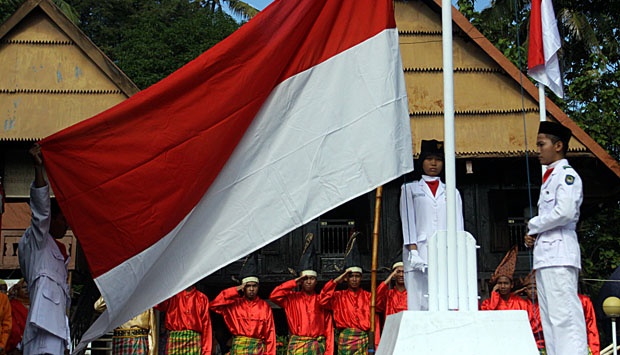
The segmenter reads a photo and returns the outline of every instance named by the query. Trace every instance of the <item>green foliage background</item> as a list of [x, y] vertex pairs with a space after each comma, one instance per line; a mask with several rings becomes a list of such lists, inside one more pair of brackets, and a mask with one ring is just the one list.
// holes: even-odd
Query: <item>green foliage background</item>
[[198, 2], [183, 0], [165, 0], [161, 1], [143, 0], [130, 1], [124, 0], [108, 0], [104, 2], [92, 0], [68, 0], [80, 15], [80, 27], [142, 90], [170, 74], [225, 38], [240, 26], [230, 15], [220, 11], [214, 11]]

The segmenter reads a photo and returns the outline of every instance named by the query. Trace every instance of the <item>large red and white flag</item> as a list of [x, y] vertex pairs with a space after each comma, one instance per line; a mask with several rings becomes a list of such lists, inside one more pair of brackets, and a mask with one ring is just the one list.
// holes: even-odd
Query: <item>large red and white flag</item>
[[412, 147], [406, 91], [391, 0], [278, 0], [222, 42], [165, 79], [103, 113], [42, 140], [41, 144], [52, 187], [83, 249], [96, 282], [108, 306], [107, 310], [82, 338], [83, 342], [94, 338], [224, 266], [265, 245], [331, 209], [412, 170]]
[[551, 89], [558, 97], [563, 98], [563, 82], [557, 53], [561, 47], [561, 40], [553, 7], [552, 0], [532, 0], [531, 8], [528, 59], [528, 74], [535, 80]]

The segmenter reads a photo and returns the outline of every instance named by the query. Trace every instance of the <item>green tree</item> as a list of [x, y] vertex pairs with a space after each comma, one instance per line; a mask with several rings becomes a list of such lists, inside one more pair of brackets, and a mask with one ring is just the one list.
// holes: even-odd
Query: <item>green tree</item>
[[[17, 9], [25, 0], [0, 0], [0, 23], [5, 21], [8, 17], [14, 13]], [[71, 21], [77, 24], [79, 20], [79, 14], [66, 2], [62, 0], [55, 0], [53, 1]]]
[[96, 0], [72, 0], [74, 8], [81, 14], [81, 29], [141, 88], [145, 88], [162, 79], [222, 40], [237, 29], [239, 25], [231, 16], [221, 11], [212, 12], [210, 8], [198, 2], [187, 0], [163, 0], [159, 1], [145, 0], [110, 0], [103, 2]]
[[238, 16], [245, 20], [251, 19], [253, 17], [260, 11], [250, 5], [246, 2], [238, 0], [204, 0], [203, 4], [211, 9], [212, 12], [223, 11], [223, 3], [226, 3], [233, 15]]
[[[565, 84], [565, 99], [559, 99], [553, 95], [548, 95], [557, 104], [590, 135], [616, 158], [620, 159], [620, 132], [618, 103], [620, 91], [618, 79], [618, 67], [620, 63], [620, 20], [616, 15], [620, 9], [620, 3], [597, 0], [586, 2], [574, 0], [556, 0], [554, 4], [563, 45], [560, 55]], [[479, 13], [473, 11], [473, 0], [460, 0], [458, 4], [472, 23], [514, 63], [525, 72], [527, 68], [527, 47], [528, 39], [530, 2], [526, 0], [494, 0], [490, 7]]]

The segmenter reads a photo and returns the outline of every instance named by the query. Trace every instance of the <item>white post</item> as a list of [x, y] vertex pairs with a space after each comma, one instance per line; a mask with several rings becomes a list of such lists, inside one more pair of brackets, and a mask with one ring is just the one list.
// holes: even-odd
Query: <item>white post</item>
[[468, 250], [467, 241], [466, 237], [465, 232], [459, 231], [457, 239], [457, 249], [458, 257], [457, 262], [458, 266], [456, 271], [458, 276], [458, 310], [469, 310], [468, 301], [468, 276], [467, 267], [469, 255], [468, 254]]
[[469, 304], [468, 311], [478, 311], [478, 305], [477, 268], [476, 255], [477, 247], [475, 239], [472, 237], [467, 239], [467, 245], [468, 251], [467, 266], [468, 280], [471, 280], [468, 283], [468, 300]]
[[439, 311], [438, 285], [438, 281], [439, 275], [438, 273], [439, 259], [437, 251], [437, 238], [431, 237], [428, 241], [428, 298], [429, 311]]
[[[454, 94], [453, 71], [452, 25], [452, 4], [450, 0], [442, 0], [442, 32], [444, 101], [444, 149], [445, 155], [444, 164], [446, 180], [447, 212], [447, 229], [448, 245], [456, 245], [456, 194], [455, 161], [455, 137], [454, 114]], [[456, 273], [450, 272], [448, 275], [449, 295], [449, 309], [458, 309], [458, 300], [453, 285], [457, 284]], [[457, 256], [455, 248], [448, 250], [448, 261], [456, 261]]]
[[449, 309], [448, 291], [450, 286], [450, 280], [448, 270], [448, 265], [447, 261], [449, 256], [448, 250], [447, 237], [444, 231], [438, 231], [434, 233], [437, 235], [437, 258], [438, 262], [437, 271], [437, 286], [438, 308], [441, 311], [445, 311]]
[[616, 318], [614, 317], [612, 317], [612, 336], [613, 350], [613, 354], [616, 355], [617, 355], [617, 344], [616, 325]]

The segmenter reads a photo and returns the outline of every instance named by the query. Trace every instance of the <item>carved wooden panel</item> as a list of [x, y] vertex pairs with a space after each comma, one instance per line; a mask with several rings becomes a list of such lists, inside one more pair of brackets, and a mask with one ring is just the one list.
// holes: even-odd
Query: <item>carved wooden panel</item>
[[[19, 269], [18, 252], [18, 244], [20, 239], [24, 232], [24, 230], [2, 230], [0, 240], [2, 247], [2, 252], [0, 256], [0, 269]], [[71, 258], [68, 267], [69, 270], [75, 270], [75, 262], [77, 246], [77, 241], [70, 230], [68, 231], [66, 236], [59, 240], [65, 245], [67, 252]]]

